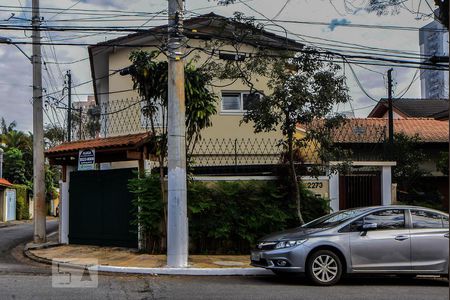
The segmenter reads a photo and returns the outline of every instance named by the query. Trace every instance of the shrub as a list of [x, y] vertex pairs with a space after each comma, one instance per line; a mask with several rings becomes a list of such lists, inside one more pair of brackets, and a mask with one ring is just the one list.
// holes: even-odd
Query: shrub
[[144, 233], [144, 240], [140, 240], [144, 245], [146, 250], [152, 253], [159, 252], [161, 243], [160, 241], [162, 234], [161, 227], [161, 223], [163, 215], [163, 205], [161, 197], [161, 193], [159, 175], [154, 174], [150, 174], [141, 178], [134, 178], [129, 181], [128, 187], [133, 196], [132, 204], [133, 208], [132, 212], [133, 218], [131, 225], [136, 228], [140, 225]]
[[30, 218], [29, 214], [28, 193], [28, 187], [24, 185], [14, 185], [13, 187], [16, 191], [16, 219], [19, 220], [26, 220]]
[[[299, 225], [296, 213], [295, 203], [290, 203], [286, 189], [276, 181], [231, 181], [205, 182], [193, 181], [188, 184], [188, 206], [190, 250], [194, 253], [234, 254], [247, 253], [260, 237], [270, 233]], [[131, 180], [129, 186], [135, 197], [134, 206], [140, 205], [140, 211], [133, 222], [137, 224], [140, 217], [142, 226], [153, 240], [160, 240], [162, 232], [160, 226], [164, 207], [161, 200], [159, 180], [158, 175], [149, 175], [144, 178]], [[317, 197], [301, 186], [305, 222], [326, 214], [329, 210], [328, 200]], [[155, 247], [150, 247], [154, 253]]]

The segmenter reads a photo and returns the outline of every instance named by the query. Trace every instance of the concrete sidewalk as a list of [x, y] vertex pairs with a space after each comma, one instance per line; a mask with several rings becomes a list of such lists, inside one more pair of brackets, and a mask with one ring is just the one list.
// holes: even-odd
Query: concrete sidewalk
[[58, 245], [55, 243], [50, 243], [43, 248], [29, 244], [25, 250], [25, 254], [32, 259], [46, 263], [58, 262], [70, 266], [84, 266], [92, 263], [92, 261], [98, 261], [98, 271], [128, 273], [155, 274], [180, 275], [271, 275], [272, 272], [259, 268], [255, 268], [249, 265], [250, 260], [249, 255], [189, 255], [189, 267], [183, 268], [166, 268], [166, 255], [157, 255], [143, 254], [132, 249], [116, 247], [107, 247], [76, 245]]

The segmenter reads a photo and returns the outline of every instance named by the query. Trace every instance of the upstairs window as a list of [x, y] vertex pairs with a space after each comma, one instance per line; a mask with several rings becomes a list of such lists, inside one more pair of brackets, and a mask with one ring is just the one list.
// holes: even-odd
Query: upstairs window
[[259, 94], [251, 94], [248, 92], [222, 92], [221, 111], [225, 113], [229, 112], [230, 113], [242, 113], [248, 110], [249, 105], [252, 101], [256, 101], [260, 99], [261, 95]]

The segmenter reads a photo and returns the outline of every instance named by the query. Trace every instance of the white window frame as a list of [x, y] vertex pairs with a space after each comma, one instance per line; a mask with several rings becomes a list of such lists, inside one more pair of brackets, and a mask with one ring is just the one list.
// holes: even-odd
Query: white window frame
[[[244, 99], [244, 95], [248, 95], [251, 94], [250, 92], [246, 91], [232, 91], [226, 90], [228, 91], [221, 91], [220, 103], [221, 113], [222, 114], [226, 114], [230, 115], [237, 114], [242, 114], [246, 112], [248, 110], [244, 110], [244, 102], [243, 104]], [[223, 107], [223, 94], [240, 94], [239, 109], [235, 110], [231, 110], [225, 109]], [[259, 94], [261, 98], [261, 94], [257, 93], [255, 94]]]

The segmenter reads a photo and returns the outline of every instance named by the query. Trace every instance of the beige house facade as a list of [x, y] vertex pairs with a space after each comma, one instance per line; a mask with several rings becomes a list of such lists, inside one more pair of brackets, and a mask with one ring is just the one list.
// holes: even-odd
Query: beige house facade
[[[133, 83], [130, 75], [122, 76], [119, 71], [131, 66], [130, 53], [135, 49], [140, 49], [148, 51], [161, 51], [166, 45], [167, 27], [163, 26], [146, 31], [134, 34], [101, 43], [89, 48], [89, 52], [96, 104], [101, 108], [101, 124], [100, 137], [116, 136], [149, 131], [149, 122], [142, 114], [142, 102], [137, 92], [133, 88]], [[258, 155], [259, 149], [261, 154], [274, 154], [274, 148], [281, 136], [281, 131], [254, 134], [253, 124], [246, 124], [241, 122], [246, 109], [247, 96], [250, 90], [249, 86], [240, 80], [233, 81], [225, 80], [214, 80], [210, 88], [217, 96], [216, 108], [217, 114], [212, 117], [212, 126], [203, 130], [201, 134], [202, 140], [193, 153], [210, 155], [219, 150], [230, 156], [230, 160], [237, 160], [231, 155], [238, 153], [244, 155], [252, 153]], [[185, 21], [185, 28], [184, 33], [186, 37], [185, 52], [190, 54], [185, 56], [185, 63], [192, 63], [196, 66], [200, 66], [207, 61], [224, 62], [218, 55], [224, 53], [230, 55], [242, 53], [248, 57], [257, 53], [260, 46], [276, 53], [283, 51], [297, 51], [302, 49], [303, 45], [281, 36], [261, 30], [254, 32], [248, 26], [214, 14], [208, 14]], [[265, 93], [270, 93], [267, 86], [268, 79], [260, 76], [252, 79], [254, 88]], [[235, 36], [245, 34], [245, 39], [240, 42], [235, 42]], [[156, 58], [163, 60], [167, 58], [163, 52]], [[221, 163], [228, 163], [225, 158]], [[160, 120], [154, 120], [157, 125]], [[255, 163], [260, 162], [256, 158]]]

